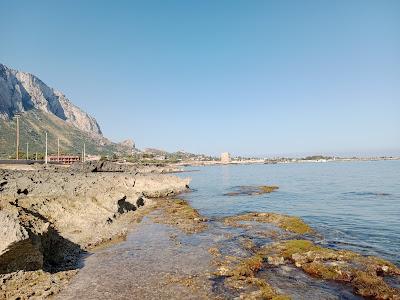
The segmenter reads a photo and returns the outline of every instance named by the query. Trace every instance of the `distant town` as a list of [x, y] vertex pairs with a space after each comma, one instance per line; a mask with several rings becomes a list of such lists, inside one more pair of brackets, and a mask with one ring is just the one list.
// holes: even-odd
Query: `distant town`
[[202, 154], [195, 154], [183, 151], [179, 151], [171, 153], [166, 151], [153, 148], [147, 148], [143, 150], [136, 149], [129, 154], [95, 155], [86, 153], [85, 147], [83, 144], [82, 153], [70, 154], [63, 153], [58, 149], [57, 153], [34, 153], [30, 154], [26, 152], [19, 150], [15, 154], [4, 159], [0, 159], [0, 163], [16, 162], [21, 163], [45, 163], [69, 165], [77, 162], [96, 161], [112, 161], [121, 163], [154, 164], [162, 165], [171, 164], [175, 164], [183, 166], [219, 165], [230, 164], [277, 164], [300, 163], [319, 163], [347, 161], [366, 161], [389, 160], [400, 160], [400, 157], [388, 156], [358, 157], [354, 156], [350, 157], [315, 155], [297, 158], [293, 157], [255, 157], [233, 156], [228, 152], [224, 152], [219, 156], [213, 156]]
[[318, 163], [348, 161], [366, 161], [389, 160], [400, 160], [400, 157], [388, 156], [366, 157], [346, 157], [332, 156], [316, 155], [303, 157], [299, 158], [285, 157], [276, 157], [268, 158], [252, 157], [232, 156], [227, 152], [223, 152], [220, 157], [212, 157], [212, 158], [202, 155], [198, 155], [190, 157], [188, 159], [181, 161], [181, 164], [196, 165], [228, 164], [277, 164], [300, 163]]

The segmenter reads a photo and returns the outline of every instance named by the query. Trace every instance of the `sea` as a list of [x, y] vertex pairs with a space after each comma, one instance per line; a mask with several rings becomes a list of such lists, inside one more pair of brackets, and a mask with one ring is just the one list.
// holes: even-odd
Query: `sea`
[[[306, 163], [235, 165], [189, 167], [180, 176], [193, 178], [190, 185], [193, 191], [183, 196], [203, 214], [209, 218], [217, 218], [249, 212], [273, 212], [299, 216], [322, 235], [322, 243], [332, 247], [353, 250], [366, 255], [375, 255], [383, 257], [395, 263], [400, 264], [400, 160], [390, 161], [361, 161]], [[279, 186], [278, 190], [269, 194], [229, 196], [224, 195], [242, 186], [259, 186], [261, 185], [274, 185]]]

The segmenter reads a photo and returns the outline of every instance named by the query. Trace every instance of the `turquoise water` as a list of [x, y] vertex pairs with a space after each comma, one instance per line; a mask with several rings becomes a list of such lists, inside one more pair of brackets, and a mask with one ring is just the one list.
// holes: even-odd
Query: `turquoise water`
[[[354, 250], [367, 255], [378, 255], [399, 264], [400, 260], [400, 161], [372, 161], [368, 162], [339, 162], [265, 165], [256, 165], [191, 167], [186, 170], [199, 170], [188, 173], [183, 173], [179, 176], [192, 178], [191, 187], [194, 191], [183, 196], [200, 212], [210, 218], [216, 219], [228, 215], [233, 215], [251, 211], [262, 211], [283, 213], [300, 216], [309, 224], [321, 234], [321, 242], [333, 247]], [[281, 188], [275, 193], [254, 196], [224, 196], [224, 194], [241, 185], [277, 185]]]

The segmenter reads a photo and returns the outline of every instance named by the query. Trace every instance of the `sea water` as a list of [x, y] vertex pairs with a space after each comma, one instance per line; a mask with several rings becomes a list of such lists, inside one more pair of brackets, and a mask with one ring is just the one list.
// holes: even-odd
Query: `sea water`
[[[194, 191], [182, 196], [203, 214], [212, 219], [249, 212], [277, 212], [301, 217], [322, 235], [321, 243], [334, 248], [348, 249], [367, 255], [378, 255], [399, 264], [400, 260], [400, 161], [350, 161], [346, 162], [271, 164], [188, 167], [186, 172], [178, 175], [184, 177], [190, 176], [192, 180], [190, 186]], [[239, 186], [251, 186], [254, 185], [278, 185], [280, 190], [268, 194], [258, 195], [228, 196], [224, 195]]]

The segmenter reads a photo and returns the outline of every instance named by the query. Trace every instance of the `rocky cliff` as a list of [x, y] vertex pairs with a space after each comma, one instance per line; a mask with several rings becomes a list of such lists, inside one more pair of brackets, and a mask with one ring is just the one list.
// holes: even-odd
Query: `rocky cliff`
[[16, 113], [21, 114], [20, 123], [20, 144], [25, 150], [25, 145], [29, 142], [29, 149], [31, 154], [35, 152], [44, 153], [44, 146], [45, 132], [48, 133], [49, 150], [51, 154], [57, 151], [57, 140], [60, 140], [61, 153], [80, 154], [84, 143], [88, 154], [131, 154], [137, 150], [133, 141], [129, 140], [119, 143], [114, 143], [103, 136], [99, 125], [94, 118], [72, 103], [67, 97], [60, 92], [48, 86], [38, 78], [31, 74], [14, 70], [0, 63], [0, 157], [10, 157], [15, 151], [15, 139], [16, 125], [13, 119]]
[[28, 111], [32, 109], [37, 109], [52, 114], [70, 124], [85, 132], [95, 135], [102, 135], [101, 129], [96, 120], [71, 102], [68, 98], [60, 92], [48, 86], [35, 76], [31, 74], [11, 69], [0, 63], [0, 118], [6, 119], [10, 119], [17, 113]]

